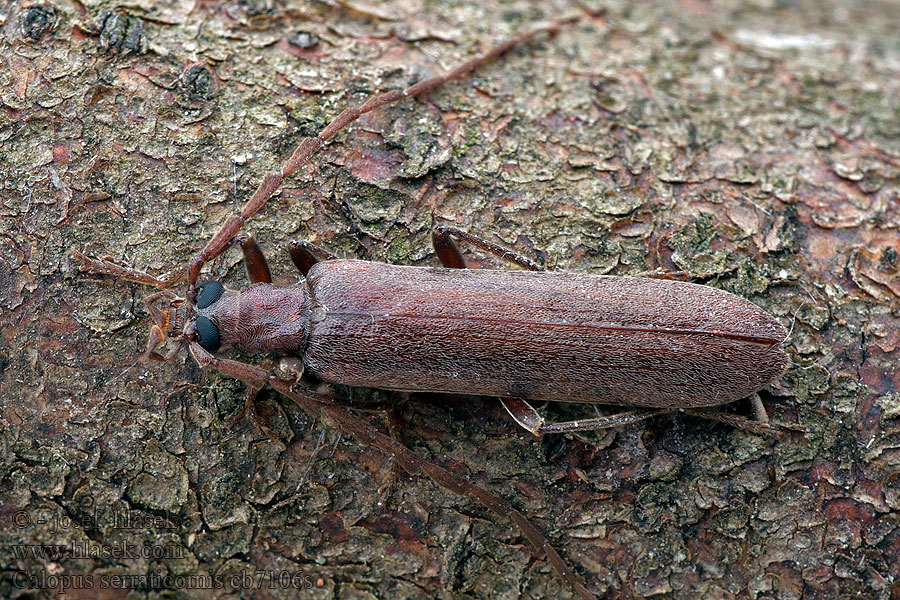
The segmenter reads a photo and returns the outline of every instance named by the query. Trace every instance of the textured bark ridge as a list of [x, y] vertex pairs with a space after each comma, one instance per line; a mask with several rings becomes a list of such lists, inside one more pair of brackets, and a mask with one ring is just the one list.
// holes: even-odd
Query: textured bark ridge
[[[289, 239], [307, 239], [342, 256], [411, 265], [436, 265], [429, 239], [433, 223], [451, 224], [494, 239], [555, 270], [627, 276], [661, 268], [746, 297], [788, 328], [789, 370], [761, 395], [774, 423], [804, 428], [775, 441], [684, 415], [661, 417], [596, 436], [529, 438], [492, 398], [339, 389], [365, 418], [423, 456], [503, 497], [534, 521], [597, 596], [615, 598], [897, 598], [900, 537], [900, 374], [900, 233], [900, 11], [894, 3], [611, 3], [606, 13], [527, 44], [463, 81], [377, 110], [338, 135], [247, 224], [285, 284], [296, 277], [285, 248]], [[380, 3], [186, 2], [116, 5], [58, 1], [0, 6], [0, 521], [0, 597], [54, 597], [63, 587], [74, 597], [155, 597], [168, 588], [178, 597], [569, 598], [574, 593], [530, 549], [515, 526], [421, 478], [398, 473], [395, 462], [343, 436], [272, 391], [253, 403], [259, 419], [239, 418], [247, 392], [239, 382], [202, 372], [184, 357], [167, 364], [141, 362], [149, 323], [139, 286], [80, 274], [70, 256], [74, 249], [156, 273], [183, 266], [304, 137], [316, 134], [345, 107], [440, 73], [536, 23], [579, 11], [565, 2], [459, 2], [427, 7], [403, 0]], [[206, 268], [232, 288], [244, 285], [237, 250]], [[586, 406], [552, 403], [540, 408], [549, 421], [596, 416]], [[494, 259], [474, 253], [474, 264], [499, 267]], [[742, 400], [726, 410], [750, 413]], [[261, 364], [278, 357], [243, 356]]]

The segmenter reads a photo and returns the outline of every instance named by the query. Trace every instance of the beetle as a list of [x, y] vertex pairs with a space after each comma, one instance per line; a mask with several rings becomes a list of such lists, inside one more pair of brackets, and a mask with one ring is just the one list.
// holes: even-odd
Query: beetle
[[[422, 94], [467, 73], [538, 34], [557, 31], [570, 17], [508, 40], [450, 72], [397, 91], [385, 92], [339, 114], [317, 137], [304, 139], [278, 172], [267, 174], [239, 214], [231, 216], [188, 266], [160, 278], [104, 260], [73, 253], [85, 271], [106, 274], [160, 288], [144, 300], [154, 321], [146, 354], [154, 360], [171, 361], [185, 345], [201, 366], [211, 366], [258, 389], [268, 384], [312, 414], [322, 414], [347, 433], [393, 457], [410, 473], [423, 472], [449, 490], [477, 498], [498, 515], [512, 517], [531, 543], [584, 598], [592, 597], [538, 530], [507, 502], [426, 461], [335, 404], [332, 398], [302, 384], [301, 374], [332, 383], [396, 390], [498, 395], [516, 422], [535, 434], [590, 429], [625, 423], [674, 408], [690, 409], [726, 403], [753, 394], [783, 372], [788, 358], [781, 348], [786, 333], [778, 321], [750, 302], [730, 293], [691, 283], [648, 278], [549, 273], [522, 256], [455, 227], [437, 226], [432, 241], [443, 268], [403, 266], [339, 259], [306, 242], [293, 242], [289, 254], [305, 279], [297, 285], [274, 286], [264, 255], [253, 239], [239, 233], [244, 223], [265, 205], [285, 179], [302, 167], [324, 144], [361, 115], [402, 98]], [[646, 409], [601, 419], [549, 424], [527, 403], [535, 399], [640, 406]], [[216, 281], [199, 282], [200, 269], [234, 243], [240, 244], [251, 285], [243, 290], [229, 290]], [[279, 373], [215, 355], [227, 345], [288, 355]], [[468, 270], [454, 237], [516, 264], [523, 270]], [[187, 295], [181, 298], [168, 288], [187, 277]]]
[[[535, 434], [599, 428], [604, 422], [588, 421], [544, 424], [527, 402], [533, 400], [629, 405], [652, 408], [693, 408], [716, 405], [750, 396], [783, 372], [789, 359], [781, 348], [786, 332], [776, 319], [740, 296], [706, 286], [662, 279], [546, 272], [529, 260], [455, 227], [437, 226], [433, 233], [433, 243], [444, 268], [392, 265], [360, 260], [318, 259], [324, 252], [308, 244], [291, 243], [290, 255], [305, 279], [298, 285], [274, 286], [264, 255], [252, 237], [238, 236], [251, 286], [242, 290], [227, 289], [215, 281], [202, 283], [192, 313], [184, 312], [178, 298], [169, 318], [148, 302], [157, 323], [147, 351], [154, 359], [167, 360], [155, 348], [164, 339], [183, 337], [213, 356], [223, 345], [296, 357], [293, 370], [330, 383], [401, 391], [498, 396], [515, 420]], [[470, 241], [527, 269], [518, 271], [468, 269], [452, 237]]]
[[[615, 404], [661, 409], [710, 407], [749, 396], [783, 373], [789, 358], [780, 347], [787, 334], [778, 320], [744, 298], [707, 286], [663, 279], [547, 272], [528, 259], [454, 227], [438, 226], [433, 230], [433, 244], [444, 268], [389, 265], [370, 261], [337, 259], [308, 243], [295, 242], [290, 245], [291, 258], [305, 278], [299, 285], [275, 286], [262, 250], [250, 236], [236, 236], [232, 241], [240, 243], [251, 286], [242, 290], [227, 289], [216, 280], [199, 284], [193, 304], [166, 290], [145, 299], [154, 321], [146, 355], [156, 360], [171, 361], [181, 348], [180, 343], [163, 355], [157, 348], [169, 340], [187, 342], [199, 364], [214, 364], [212, 358], [224, 344], [251, 351], [287, 354], [295, 378], [304, 372], [328, 383], [402, 391], [498, 396], [515, 421], [536, 435], [608, 427], [606, 419], [545, 424], [528, 400]], [[461, 238], [527, 269], [522, 271], [468, 269], [453, 237]], [[88, 270], [100, 271], [102, 266], [79, 255]], [[161, 309], [155, 305], [160, 299], [169, 303]]]

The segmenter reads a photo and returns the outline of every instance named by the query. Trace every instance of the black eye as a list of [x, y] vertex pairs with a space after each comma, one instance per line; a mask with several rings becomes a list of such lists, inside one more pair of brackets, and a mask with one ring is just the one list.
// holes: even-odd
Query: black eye
[[202, 348], [211, 354], [215, 354], [221, 345], [220, 335], [217, 327], [210, 319], [204, 316], [199, 316], [196, 320], [196, 324], [197, 334], [199, 338], [198, 342]]
[[197, 308], [204, 309], [208, 307], [220, 298], [224, 289], [221, 283], [214, 281], [209, 281], [200, 284], [198, 287], [199, 293], [196, 303]]

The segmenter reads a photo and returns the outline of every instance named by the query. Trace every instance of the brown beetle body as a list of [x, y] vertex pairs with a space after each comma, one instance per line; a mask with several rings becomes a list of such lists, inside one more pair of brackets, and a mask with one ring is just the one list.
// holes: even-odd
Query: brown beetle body
[[788, 358], [780, 348], [786, 332], [775, 319], [744, 298], [706, 286], [658, 279], [521, 271], [453, 269], [399, 266], [356, 260], [329, 260], [312, 266], [305, 289], [257, 284], [239, 293], [230, 291], [205, 311], [223, 333], [223, 342], [232, 340], [253, 350], [290, 352], [302, 358], [308, 372], [328, 382], [394, 390], [458, 393], [538, 400], [616, 404], [666, 408], [717, 405], [751, 395], [783, 372]]

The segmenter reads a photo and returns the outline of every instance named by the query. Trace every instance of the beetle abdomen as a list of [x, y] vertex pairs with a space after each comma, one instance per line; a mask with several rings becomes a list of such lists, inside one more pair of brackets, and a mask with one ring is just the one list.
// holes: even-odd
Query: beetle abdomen
[[786, 334], [778, 321], [744, 298], [705, 286], [655, 279], [518, 271], [471, 270], [407, 267], [351, 260], [317, 263], [307, 278], [314, 304], [325, 308], [313, 319], [311, 341], [304, 358], [308, 370], [327, 381], [349, 385], [401, 390], [511, 396], [525, 399], [670, 407], [718, 405], [752, 394], [783, 372], [788, 359], [779, 347]]

